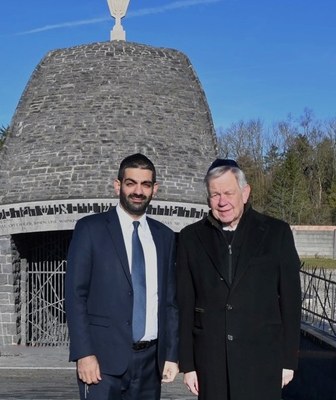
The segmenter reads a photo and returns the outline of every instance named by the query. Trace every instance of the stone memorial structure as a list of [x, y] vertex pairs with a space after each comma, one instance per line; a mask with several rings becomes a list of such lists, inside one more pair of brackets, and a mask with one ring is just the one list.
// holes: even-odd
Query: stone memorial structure
[[137, 152], [146, 154], [156, 165], [160, 190], [148, 210], [148, 214], [161, 220], [177, 232], [184, 226], [204, 216], [208, 211], [203, 184], [204, 173], [217, 154], [214, 128], [206, 98], [199, 80], [188, 58], [179, 51], [117, 40], [51, 51], [42, 60], [34, 71], [23, 93], [10, 126], [10, 133], [0, 155], [0, 346], [11, 344], [44, 345], [68, 343], [63, 303], [63, 281], [66, 264], [66, 254], [73, 227], [78, 219], [90, 213], [106, 211], [117, 202], [112, 185], [120, 162], [125, 156]]
[[126, 40], [126, 34], [123, 28], [121, 23], [121, 19], [125, 16], [129, 3], [130, 0], [107, 0], [108, 4], [111, 14], [115, 19], [115, 25], [112, 30], [111, 33], [111, 40]]

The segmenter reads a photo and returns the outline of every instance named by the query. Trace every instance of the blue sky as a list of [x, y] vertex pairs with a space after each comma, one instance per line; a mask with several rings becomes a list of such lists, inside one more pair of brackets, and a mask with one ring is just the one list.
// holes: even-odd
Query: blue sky
[[[305, 108], [312, 109], [317, 119], [326, 120], [336, 117], [336, 0], [130, 0], [127, 16], [123, 20], [127, 40], [159, 47], [173, 48], [184, 52], [190, 59], [205, 91], [216, 128], [225, 128], [238, 121], [260, 118], [267, 126], [287, 118], [289, 113], [298, 118]], [[78, 45], [109, 40], [114, 21], [110, 16], [107, 0], [0, 0], [0, 45], [2, 60], [0, 64], [0, 126], [9, 124], [24, 88], [35, 67], [48, 51]]]

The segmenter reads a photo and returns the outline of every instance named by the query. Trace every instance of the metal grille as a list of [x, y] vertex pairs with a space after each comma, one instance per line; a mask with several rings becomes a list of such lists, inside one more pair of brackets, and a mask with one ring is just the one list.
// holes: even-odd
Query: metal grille
[[37, 236], [38, 242], [34, 246], [30, 247], [27, 262], [26, 276], [23, 282], [22, 292], [25, 292], [26, 299], [25, 304], [24, 329], [23, 329], [25, 345], [36, 346], [55, 346], [68, 344], [68, 332], [66, 324], [66, 319], [64, 307], [64, 280], [66, 268], [66, 256], [69, 240], [69, 236], [68, 232], [48, 232]]
[[309, 270], [301, 269], [302, 299], [302, 322], [307, 324], [316, 329], [324, 333], [329, 335], [335, 339], [336, 337], [336, 286], [335, 273], [334, 271], [316, 267]]

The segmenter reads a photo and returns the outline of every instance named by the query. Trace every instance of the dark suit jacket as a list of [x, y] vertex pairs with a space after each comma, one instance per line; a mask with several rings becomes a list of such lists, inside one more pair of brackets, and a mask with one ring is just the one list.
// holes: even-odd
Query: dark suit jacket
[[177, 265], [178, 299], [180, 315], [180, 370], [186, 372], [196, 370], [200, 383], [200, 399], [215, 400], [276, 400], [281, 398], [281, 368], [295, 369], [297, 365], [299, 342], [301, 296], [299, 274], [300, 263], [295, 247], [290, 227], [284, 222], [265, 216], [249, 208], [240, 222], [232, 243], [232, 248], [235, 272], [232, 284], [228, 283], [226, 262], [228, 249], [220, 229], [216, 228], [209, 219], [205, 219], [183, 229], [179, 237]]
[[[114, 207], [111, 211], [82, 218], [76, 224], [69, 250], [66, 277], [66, 291], [65, 295], [66, 313], [70, 337], [70, 360], [74, 361], [89, 355], [96, 355], [100, 364], [101, 372], [114, 375], [122, 374], [127, 369], [132, 353], [132, 315], [133, 295], [131, 278], [126, 251], [118, 216]], [[174, 234], [168, 227], [157, 221], [147, 218], [157, 252], [158, 286], [158, 359], [161, 372], [165, 360], [177, 362], [177, 336], [178, 318], [175, 294], [175, 245]]]

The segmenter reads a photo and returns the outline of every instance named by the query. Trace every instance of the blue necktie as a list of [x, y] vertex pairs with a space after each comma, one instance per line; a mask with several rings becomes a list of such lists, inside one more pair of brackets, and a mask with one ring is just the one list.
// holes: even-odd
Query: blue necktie
[[133, 319], [132, 323], [133, 329], [133, 338], [134, 342], [141, 340], [145, 333], [146, 315], [146, 287], [145, 264], [144, 254], [138, 233], [139, 221], [133, 221], [134, 229], [132, 235], [132, 278], [134, 302], [133, 303]]

